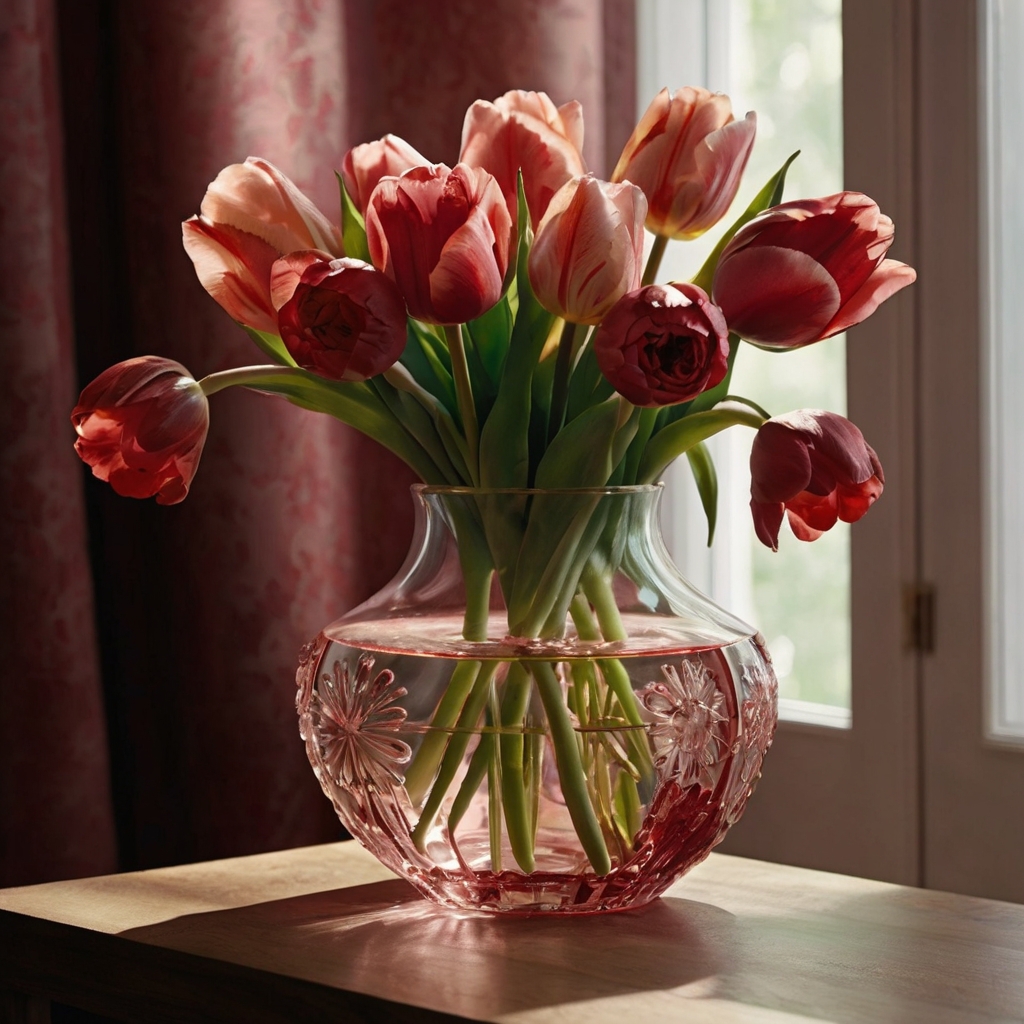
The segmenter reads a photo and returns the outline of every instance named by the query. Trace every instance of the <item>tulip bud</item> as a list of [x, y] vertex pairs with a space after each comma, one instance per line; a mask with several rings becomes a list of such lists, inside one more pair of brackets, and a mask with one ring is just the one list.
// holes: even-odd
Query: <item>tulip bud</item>
[[429, 166], [430, 162], [400, 137], [389, 134], [379, 140], [359, 145], [349, 150], [342, 163], [341, 173], [346, 190], [357, 208], [364, 214], [370, 195], [383, 176], [398, 176], [408, 169], [418, 166]]
[[643, 234], [646, 201], [641, 190], [628, 182], [614, 184], [586, 175], [567, 182], [553, 198], [538, 227], [528, 263], [529, 279], [538, 300], [548, 311], [575, 323], [598, 324], [623, 295], [639, 286], [642, 272]]
[[512, 243], [512, 222], [499, 187], [490, 173], [461, 164], [452, 169], [442, 164], [411, 168], [398, 178], [384, 177], [370, 197], [366, 213], [367, 242], [373, 264], [397, 284], [412, 317], [434, 324], [461, 324], [480, 316], [497, 303], [503, 291]]
[[893, 240], [893, 224], [870, 198], [860, 193], [845, 192], [823, 198], [790, 202], [769, 209], [740, 229], [725, 248], [717, 265], [712, 286], [713, 299], [721, 308], [732, 332], [762, 348], [787, 349], [805, 346], [844, 331], [867, 318], [883, 301], [916, 279], [916, 272], [904, 263], [884, 258]]
[[878, 458], [857, 427], [842, 416], [820, 410], [798, 410], [766, 421], [755, 436], [750, 458], [751, 478], [751, 509], [758, 538], [774, 551], [778, 548], [778, 532], [785, 512], [796, 538], [812, 542], [841, 520], [850, 524], [861, 518], [883, 491], [884, 475]]
[[70, 418], [79, 436], [74, 449], [91, 468], [94, 476], [107, 482], [122, 496], [141, 498], [155, 496], [159, 504], [173, 504], [185, 499], [199, 462], [209, 426], [208, 401], [200, 386], [179, 363], [161, 357], [145, 356], [127, 360], [106, 370], [84, 389]]
[[752, 111], [741, 121], [735, 121], [728, 96], [698, 88], [683, 88], [672, 94], [665, 88], [655, 97], [628, 140], [612, 175], [612, 181], [631, 181], [643, 190], [648, 200], [647, 228], [657, 235], [690, 240], [706, 232], [726, 214], [736, 194], [754, 142], [757, 119]]
[[727, 327], [723, 316], [699, 287], [686, 283], [651, 285], [624, 295], [606, 316], [594, 339], [595, 354], [602, 372], [620, 394], [637, 406], [661, 406], [688, 401], [720, 382], [727, 372], [729, 347]]
[[511, 90], [491, 103], [478, 99], [468, 110], [464, 122], [460, 162], [489, 171], [498, 181], [515, 225], [518, 218], [518, 173], [522, 171], [524, 189], [532, 226], [536, 227], [555, 193], [571, 178], [584, 174], [586, 170], [581, 153], [583, 142], [582, 108], [576, 100], [556, 108], [546, 93]]
[[227, 166], [209, 187], [201, 206], [201, 214], [183, 222], [183, 243], [202, 285], [232, 317], [244, 325], [268, 333], [277, 333], [276, 315], [270, 296], [270, 271], [276, 259], [292, 251], [317, 249], [339, 257], [344, 252], [340, 232], [286, 176], [266, 161], [250, 156], [245, 163]]
[[[314, 258], [316, 254], [294, 254], [277, 262], [274, 275], [278, 297], [285, 299], [279, 312], [280, 337], [299, 366], [325, 377], [340, 381], [360, 381], [391, 368], [401, 355], [406, 342], [407, 321], [405, 305], [395, 283], [363, 261], [346, 258], [326, 262]], [[286, 299], [280, 290], [280, 278], [285, 275], [293, 280], [294, 289]], [[292, 266], [297, 256], [304, 261], [314, 257], [301, 271], [297, 279], [292, 277]]]

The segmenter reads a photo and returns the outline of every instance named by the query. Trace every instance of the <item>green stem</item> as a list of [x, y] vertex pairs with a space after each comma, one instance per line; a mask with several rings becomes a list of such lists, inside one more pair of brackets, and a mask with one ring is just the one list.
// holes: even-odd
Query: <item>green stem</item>
[[529, 804], [526, 792], [524, 774], [524, 737], [525, 720], [532, 689], [530, 674], [521, 662], [515, 661], [509, 667], [501, 709], [499, 740], [502, 798], [509, 842], [516, 861], [525, 872], [534, 871], [534, 853]]
[[587, 598], [594, 607], [601, 633], [606, 641], [621, 641], [627, 639], [627, 633], [621, 619], [610, 583], [605, 576], [588, 566], [583, 572], [582, 581]]
[[492, 762], [496, 737], [491, 733], [484, 733], [480, 738], [479, 744], [475, 750], [466, 773], [448, 816], [448, 832], [453, 833], [469, 807]]
[[612, 865], [601, 827], [591, 801], [578, 743], [564, 700], [560, 683], [552, 665], [547, 662], [537, 662], [533, 665], [534, 675], [547, 718], [555, 753], [561, 791], [581, 845], [597, 876], [609, 874]]
[[451, 359], [458, 406], [469, 455], [468, 459], [470, 476], [474, 486], [479, 486], [479, 429], [463, 338], [461, 324], [444, 326], [445, 334]]
[[448, 730], [455, 725], [478, 678], [481, 662], [469, 660], [458, 663], [431, 720], [429, 728], [405, 776], [405, 787], [414, 805], [420, 801], [430, 785], [449, 740]]
[[659, 268], [669, 240], [667, 236], [655, 235], [654, 240], [642, 278], [641, 285], [646, 286], [654, 283]]
[[568, 320], [563, 325], [557, 353], [548, 423], [548, 440], [549, 444], [561, 428], [565, 414], [574, 345], [574, 339], [578, 325]]
[[[456, 776], [472, 734], [476, 730], [490, 693], [491, 682], [498, 665], [496, 661], [483, 662], [451, 735], [440, 734], [442, 746], [447, 740], [447, 745], [427, 800], [412, 834], [415, 845], [422, 850], [428, 832]], [[424, 747], [427, 740], [438, 734], [428, 734], [424, 741]], [[450, 685], [444, 699], [446, 700], [451, 689]], [[449, 828], [454, 828], [453, 824], [449, 821]]]
[[294, 376], [301, 379], [305, 376], [303, 372], [294, 368], [277, 365], [262, 365], [236, 368], [208, 375], [197, 382], [205, 394], [209, 396], [228, 387], [253, 385], [258, 386], [261, 380], [272, 377]]

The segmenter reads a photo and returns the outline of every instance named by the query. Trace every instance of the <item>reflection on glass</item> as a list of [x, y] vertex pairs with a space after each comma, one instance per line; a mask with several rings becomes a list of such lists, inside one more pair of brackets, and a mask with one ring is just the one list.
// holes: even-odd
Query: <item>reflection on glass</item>
[[[654, 62], [642, 70], [641, 83], [659, 82], [672, 88], [701, 83], [729, 94], [737, 117], [752, 109], [758, 114], [758, 139], [729, 223], [794, 150], [801, 151], [788, 176], [787, 198], [824, 196], [842, 189], [842, 61], [841, 0], [717, 0], [677, 5], [651, 0], [641, 5], [640, 39], [659, 37], [657, 20], [678, 19], [685, 7], [692, 24], [701, 26], [707, 39], [701, 60], [671, 60], [663, 47], [640, 57]], [[850, 707], [849, 527], [842, 523], [811, 545], [798, 541], [784, 526], [777, 555], [760, 546], [754, 535], [748, 510], [750, 433], [734, 430], [713, 445], [720, 478], [720, 533], [713, 550], [708, 554], [700, 508], [684, 459], [674, 471], [673, 485], [686, 497], [675, 502], [674, 552], [685, 571], [720, 602], [762, 629], [774, 657], [782, 698], [842, 708]], [[846, 414], [845, 338], [839, 337], [789, 353], [767, 353], [744, 344], [735, 364], [734, 389], [776, 414], [799, 408], [823, 408]], [[664, 279], [691, 277], [719, 237], [719, 229], [693, 243], [670, 245], [664, 266]]]

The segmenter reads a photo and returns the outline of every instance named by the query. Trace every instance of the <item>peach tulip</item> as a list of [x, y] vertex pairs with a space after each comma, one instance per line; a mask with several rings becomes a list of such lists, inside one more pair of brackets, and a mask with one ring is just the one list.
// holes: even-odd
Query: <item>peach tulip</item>
[[132, 358], [107, 369], [84, 389], [71, 416], [78, 438], [74, 448], [98, 479], [109, 482], [119, 495], [139, 498], [155, 496], [158, 504], [173, 504], [185, 499], [197, 468], [209, 426], [208, 399], [199, 385], [178, 362], [154, 356]]
[[406, 343], [407, 321], [405, 304], [394, 282], [368, 264], [352, 258], [324, 261], [315, 252], [290, 254], [275, 265], [274, 282], [275, 299], [281, 302], [279, 317], [280, 337], [299, 366], [325, 377], [341, 381], [360, 381], [384, 371], [399, 359]]
[[434, 324], [459, 324], [477, 318], [497, 303], [502, 293], [513, 241], [511, 218], [496, 180], [488, 172], [459, 163], [453, 170], [442, 164], [412, 168], [399, 177], [383, 177], [371, 196], [366, 211], [367, 242], [373, 264], [397, 284], [412, 317]]
[[724, 317], [700, 287], [687, 283], [664, 285], [650, 285], [624, 295], [608, 313], [595, 335], [594, 350], [601, 371], [618, 392], [635, 405], [651, 407], [687, 402], [720, 382], [727, 372], [729, 348], [728, 333]]
[[639, 286], [642, 272], [643, 236], [646, 201], [641, 189], [627, 182], [614, 184], [587, 175], [570, 180], [556, 193], [538, 227], [528, 263], [529, 279], [538, 300], [547, 310], [575, 323], [598, 324], [621, 297]]
[[545, 93], [511, 90], [491, 103], [478, 99], [468, 110], [464, 122], [460, 161], [475, 167], [482, 167], [496, 177], [504, 195], [514, 224], [518, 218], [517, 180], [520, 168], [532, 225], [535, 229], [556, 191], [569, 180], [587, 172], [582, 156], [583, 134], [582, 108], [576, 100], [557, 107]]
[[735, 121], [728, 96], [689, 86], [672, 94], [665, 88], [655, 97], [631, 135], [612, 174], [612, 181], [629, 180], [643, 189], [648, 201], [647, 228], [657, 235], [689, 240], [703, 234], [726, 214], [736, 194], [754, 142], [757, 119], [752, 111], [741, 121]]
[[296, 250], [318, 249], [333, 257], [344, 255], [340, 232], [286, 176], [268, 162], [251, 156], [244, 163], [227, 166], [210, 185], [201, 205], [201, 214], [183, 222], [183, 244], [193, 262], [201, 284], [233, 318], [244, 325], [268, 333], [277, 334], [276, 314], [270, 296], [270, 275], [273, 264], [281, 256]]
[[732, 331], [756, 345], [770, 349], [789, 349], [805, 346], [841, 332], [867, 318], [887, 298], [916, 280], [916, 271], [902, 263], [885, 257], [894, 237], [893, 223], [868, 196], [854, 192], [843, 192], [825, 198], [790, 202], [771, 208], [740, 229], [722, 253], [715, 272], [712, 289], [714, 300], [721, 308]]
[[379, 140], [359, 145], [349, 150], [342, 163], [341, 173], [346, 190], [357, 208], [364, 214], [370, 195], [383, 176], [398, 176], [408, 169], [418, 166], [429, 166], [430, 162], [414, 148], [398, 136], [388, 134]]
[[751, 510], [758, 539], [775, 551], [783, 515], [787, 513], [792, 530], [799, 540], [813, 541], [840, 521], [851, 523], [861, 518], [882, 492], [885, 478], [880, 462], [858, 428], [846, 418], [824, 410], [800, 410], [767, 420], [757, 431], [751, 451]]

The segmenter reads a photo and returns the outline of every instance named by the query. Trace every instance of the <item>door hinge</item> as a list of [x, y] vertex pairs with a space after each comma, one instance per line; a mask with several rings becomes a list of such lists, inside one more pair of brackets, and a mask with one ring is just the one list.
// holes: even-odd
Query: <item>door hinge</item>
[[933, 653], [935, 644], [935, 608], [936, 598], [934, 585], [926, 583], [914, 583], [904, 585], [903, 605], [904, 611], [904, 649], [925, 653]]

